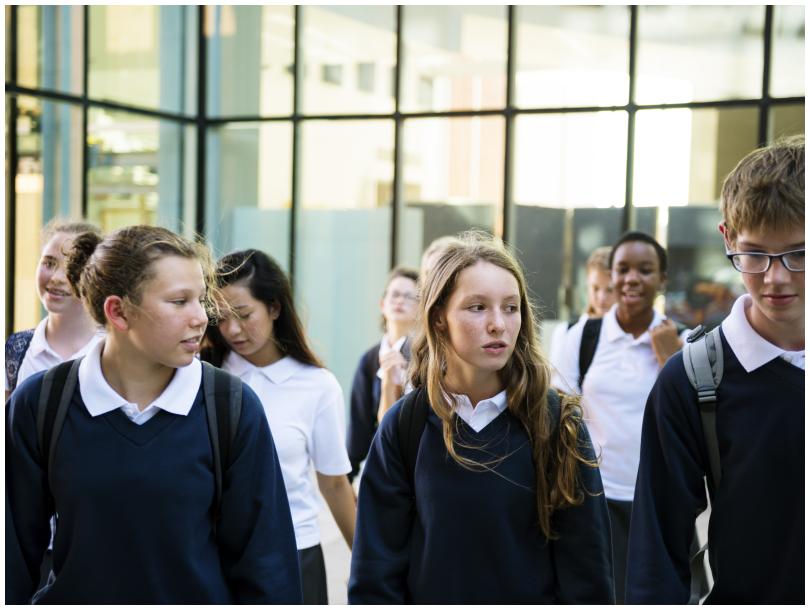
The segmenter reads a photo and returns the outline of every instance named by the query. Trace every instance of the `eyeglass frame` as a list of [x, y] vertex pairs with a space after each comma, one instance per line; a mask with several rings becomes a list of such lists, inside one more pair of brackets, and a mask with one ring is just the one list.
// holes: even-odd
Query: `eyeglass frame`
[[[726, 251], [726, 256], [729, 260], [734, 268], [741, 273], [756, 274], [766, 273], [770, 268], [774, 259], [778, 258], [786, 270], [793, 273], [803, 273], [804, 269], [799, 270], [793, 269], [788, 265], [785, 258], [787, 255], [805, 251], [805, 248], [802, 248], [775, 254], [771, 254], [760, 252], [730, 252]], [[768, 261], [764, 270], [760, 271], [744, 271], [738, 268], [734, 261], [734, 257], [742, 255], [767, 257]]]

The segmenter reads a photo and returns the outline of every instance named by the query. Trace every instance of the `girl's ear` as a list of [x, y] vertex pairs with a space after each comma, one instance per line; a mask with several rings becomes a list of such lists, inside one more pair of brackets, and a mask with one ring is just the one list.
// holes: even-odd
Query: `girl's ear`
[[280, 316], [281, 306], [276, 300], [271, 305], [267, 307], [270, 318], [274, 321]]
[[110, 295], [105, 300], [103, 307], [106, 319], [110, 322], [114, 329], [121, 331], [125, 331], [129, 329], [129, 323], [128, 314], [124, 300], [120, 297], [116, 295]]

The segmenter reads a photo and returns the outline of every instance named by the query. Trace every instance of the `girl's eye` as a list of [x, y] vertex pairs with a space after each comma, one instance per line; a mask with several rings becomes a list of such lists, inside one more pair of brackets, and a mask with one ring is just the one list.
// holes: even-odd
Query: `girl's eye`
[[182, 305], [186, 303], [186, 299], [177, 299], [170, 302], [177, 305]]
[[517, 312], [519, 308], [516, 304], [511, 304], [506, 306], [506, 310], [507, 312], [512, 313]]
[[470, 306], [469, 305], [468, 310], [473, 311], [483, 311], [485, 307], [481, 304], [474, 304]]

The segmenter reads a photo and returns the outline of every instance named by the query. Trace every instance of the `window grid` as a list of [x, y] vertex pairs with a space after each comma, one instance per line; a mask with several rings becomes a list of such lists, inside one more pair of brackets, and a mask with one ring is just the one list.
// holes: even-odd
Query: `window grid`
[[[408, 119], [499, 116], [505, 119], [503, 196], [496, 230], [507, 242], [513, 232], [509, 224], [514, 206], [512, 195], [514, 124], [517, 115], [622, 111], [628, 114], [625, 200], [623, 210], [623, 231], [635, 227], [635, 209], [632, 202], [634, 130], [636, 112], [643, 110], [689, 108], [757, 107], [759, 111], [759, 144], [766, 144], [773, 107], [805, 102], [805, 97], [773, 98], [769, 91], [774, 6], [765, 6], [762, 88], [760, 98], [657, 104], [635, 104], [638, 6], [629, 6], [629, 88], [628, 103], [622, 106], [517, 108], [514, 104], [515, 58], [517, 13], [513, 5], [507, 6], [507, 38], [506, 99], [504, 108], [483, 110], [408, 112], [400, 111], [403, 6], [396, 5], [395, 26], [394, 113], [372, 114], [301, 114], [301, 93], [303, 70], [301, 49], [302, 33], [301, 7], [297, 4], [294, 8], [293, 111], [291, 115], [207, 117], [206, 112], [207, 39], [205, 33], [205, 6], [197, 7], [197, 114], [163, 111], [90, 98], [88, 94], [89, 48], [89, 6], [83, 8], [83, 55], [82, 96], [52, 90], [23, 87], [17, 84], [17, 6], [10, 6], [10, 71], [7, 75], [6, 94], [14, 99], [20, 94], [82, 106], [82, 137], [87, 140], [88, 112], [91, 107], [130, 112], [138, 115], [196, 126], [197, 136], [196, 163], [196, 232], [205, 235], [205, 193], [206, 135], [207, 129], [235, 122], [288, 122], [292, 124], [292, 187], [290, 231], [290, 277], [295, 287], [296, 237], [301, 204], [300, 197], [301, 125], [303, 121], [386, 120], [394, 121], [394, 164], [391, 230], [391, 267], [397, 263], [400, 237], [399, 226], [402, 209], [402, 134], [404, 122]], [[7, 204], [6, 219], [6, 333], [10, 334], [13, 324], [16, 200], [14, 186], [18, 155], [16, 139], [17, 116], [16, 102], [8, 108], [7, 151], [10, 170], [6, 183]], [[83, 213], [87, 206], [88, 147], [83, 147], [81, 185]]]

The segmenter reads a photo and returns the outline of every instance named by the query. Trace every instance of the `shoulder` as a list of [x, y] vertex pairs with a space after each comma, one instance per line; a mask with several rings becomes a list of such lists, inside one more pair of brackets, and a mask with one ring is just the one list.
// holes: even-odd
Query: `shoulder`
[[26, 351], [31, 341], [34, 334], [34, 329], [29, 329], [13, 333], [9, 336], [5, 344], [5, 353], [7, 361], [11, 357], [18, 356]]
[[42, 380], [46, 372], [43, 370], [35, 373], [28, 377], [21, 383], [16, 388], [11, 395], [7, 403], [7, 412], [10, 422], [25, 416], [24, 414], [34, 415], [38, 404]]

